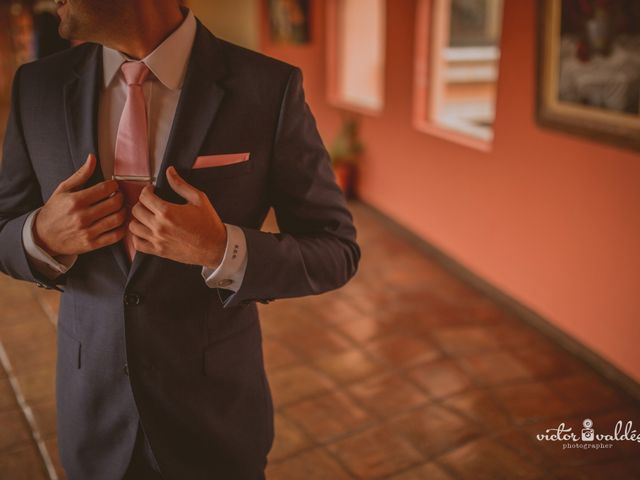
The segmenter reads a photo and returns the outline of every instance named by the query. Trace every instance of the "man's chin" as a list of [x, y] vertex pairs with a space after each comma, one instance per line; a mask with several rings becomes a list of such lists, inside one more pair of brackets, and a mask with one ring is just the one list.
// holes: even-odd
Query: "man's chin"
[[66, 24], [62, 22], [61, 21], [58, 27], [58, 33], [62, 38], [70, 41], [73, 40], [70, 30]]

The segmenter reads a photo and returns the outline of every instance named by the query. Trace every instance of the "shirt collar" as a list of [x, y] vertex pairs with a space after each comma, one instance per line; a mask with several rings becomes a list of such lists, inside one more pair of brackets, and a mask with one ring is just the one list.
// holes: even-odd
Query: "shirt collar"
[[[187, 8], [187, 15], [179, 27], [149, 54], [141, 60], [166, 87], [172, 90], [182, 89], [190, 54], [194, 41], [196, 30], [196, 23], [195, 18], [191, 10]], [[109, 85], [124, 62], [130, 60], [134, 60], [117, 50], [103, 46], [103, 71], [105, 87]]]

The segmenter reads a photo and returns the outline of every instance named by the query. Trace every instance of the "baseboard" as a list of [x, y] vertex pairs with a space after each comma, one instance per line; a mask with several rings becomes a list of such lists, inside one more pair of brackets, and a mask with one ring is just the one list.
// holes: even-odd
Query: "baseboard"
[[540, 332], [559, 346], [587, 364], [611, 384], [630, 396], [632, 401], [640, 402], [640, 384], [617, 367], [573, 337], [554, 325], [532, 309], [510, 296], [475, 273], [442, 250], [417, 235], [373, 206], [363, 201], [353, 201], [370, 212], [391, 230], [433, 259], [450, 272], [507, 309], [515, 315]]

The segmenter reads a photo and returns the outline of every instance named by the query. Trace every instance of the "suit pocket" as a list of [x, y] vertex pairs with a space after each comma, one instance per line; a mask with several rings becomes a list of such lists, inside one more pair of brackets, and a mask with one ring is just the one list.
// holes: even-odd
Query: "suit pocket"
[[252, 158], [244, 161], [224, 165], [196, 168], [191, 168], [186, 175], [186, 179], [195, 182], [217, 179], [229, 178], [238, 176], [245, 175], [251, 172], [253, 163]]
[[205, 168], [210, 167], [215, 167], [234, 164], [248, 161], [250, 157], [250, 152], [246, 152], [242, 153], [220, 154], [198, 156], [192, 166], [193, 169]]

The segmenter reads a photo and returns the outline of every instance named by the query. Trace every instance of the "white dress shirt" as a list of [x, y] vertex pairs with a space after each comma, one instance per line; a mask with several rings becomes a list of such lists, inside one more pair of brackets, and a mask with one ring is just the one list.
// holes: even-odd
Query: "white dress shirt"
[[[154, 50], [142, 60], [151, 72], [143, 86], [147, 109], [150, 171], [157, 178], [173, 122], [196, 32], [196, 21], [190, 9], [181, 25]], [[127, 97], [127, 85], [120, 69], [122, 63], [131, 59], [119, 51], [103, 46], [103, 88], [100, 95], [98, 126], [99, 143], [98, 162], [105, 179], [112, 178], [117, 130]], [[235, 291], [239, 289], [242, 283], [247, 263], [246, 239], [243, 230], [236, 226], [225, 224], [227, 232], [227, 243], [223, 259], [217, 268], [202, 267], [202, 276], [207, 285], [212, 288], [220, 287]], [[25, 251], [33, 264], [42, 274], [52, 279], [69, 270], [77, 259], [77, 255], [63, 255], [53, 258], [35, 243], [33, 236], [33, 224], [39, 208], [28, 216], [22, 232]]]

